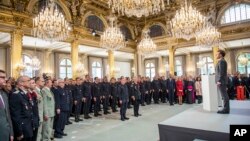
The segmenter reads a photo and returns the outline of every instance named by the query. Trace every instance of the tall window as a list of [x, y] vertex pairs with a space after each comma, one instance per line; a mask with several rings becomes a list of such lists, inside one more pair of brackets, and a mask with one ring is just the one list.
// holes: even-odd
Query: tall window
[[248, 20], [250, 20], [250, 5], [248, 4], [236, 4], [227, 9], [221, 19], [221, 24], [225, 24], [230, 23], [241, 21]]
[[211, 57], [203, 57], [202, 60], [205, 64], [201, 69], [201, 74], [207, 74], [205, 75], [210, 74], [214, 74], [215, 72], [214, 65], [213, 61]]
[[146, 64], [146, 77], [148, 77], [152, 80], [155, 75], [155, 65], [153, 63], [150, 63]]
[[72, 69], [71, 60], [69, 59], [63, 59], [60, 63], [59, 77], [63, 79], [64, 78], [69, 77], [67, 78], [72, 78]]
[[177, 75], [178, 76], [182, 76], [183, 74], [182, 64], [181, 60], [177, 59], [175, 62], [175, 68]]
[[[250, 53], [245, 53], [240, 55], [239, 55], [237, 59], [237, 70], [242, 74], [250, 74]], [[239, 62], [239, 58], [242, 58], [240, 57], [244, 57], [248, 58], [248, 64], [247, 65], [243, 65]]]
[[93, 79], [95, 77], [101, 78], [102, 76], [102, 67], [100, 63], [98, 62], [93, 62], [92, 65], [92, 75]]
[[32, 58], [26, 55], [22, 55], [22, 60], [24, 65], [25, 64], [26, 65], [26, 69], [23, 73], [23, 75], [29, 76], [30, 77], [34, 77], [35, 76], [35, 72], [31, 66], [32, 60]]

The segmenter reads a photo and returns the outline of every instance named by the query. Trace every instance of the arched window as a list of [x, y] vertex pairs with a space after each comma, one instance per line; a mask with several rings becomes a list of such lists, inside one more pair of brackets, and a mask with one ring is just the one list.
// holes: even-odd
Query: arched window
[[199, 60], [204, 62], [204, 65], [201, 69], [201, 74], [204, 74], [202, 75], [207, 74], [214, 74], [215, 72], [214, 65], [213, 61], [211, 57], [203, 57], [202, 60]]
[[130, 31], [129, 28], [124, 25], [120, 27], [120, 29], [122, 33], [125, 37], [127, 39], [128, 39], [132, 40], [132, 36]]
[[175, 68], [177, 75], [178, 76], [182, 76], [183, 74], [182, 64], [181, 60], [177, 59], [175, 61]]
[[94, 15], [90, 15], [92, 16], [88, 16], [88, 18], [86, 20], [86, 27], [92, 29], [96, 30], [97, 31], [104, 31], [104, 25], [102, 20], [98, 17]]
[[[250, 74], [250, 53], [245, 53], [240, 55], [239, 55], [237, 59], [237, 70], [242, 74]], [[245, 65], [241, 64], [239, 60], [241, 59], [239, 58], [243, 58], [243, 57], [248, 59], [248, 61], [247, 65]]]
[[24, 65], [25, 63], [26, 67], [26, 68], [24, 72], [23, 71], [23, 75], [29, 76], [31, 78], [35, 76], [35, 72], [31, 66], [32, 62], [32, 58], [28, 56], [23, 54], [22, 57], [22, 61]]
[[93, 62], [92, 65], [92, 77], [94, 78], [95, 77], [102, 78], [102, 67], [100, 63], [98, 62]]
[[60, 63], [60, 65], [59, 69], [60, 67], [59, 72], [59, 78], [63, 78], [61, 79], [68, 77], [68, 78], [72, 78], [72, 69], [71, 60], [69, 59], [63, 59]]
[[152, 80], [155, 75], [155, 65], [153, 63], [150, 63], [146, 64], [146, 77], [148, 77]]
[[250, 20], [250, 4], [236, 4], [232, 6], [225, 11], [224, 14], [221, 19], [221, 24], [224, 24], [237, 22], [241, 21]]
[[164, 34], [164, 29], [159, 25], [154, 25], [149, 28], [150, 32], [149, 34], [151, 38], [152, 36], [152, 38], [155, 37], [163, 36], [165, 33]]

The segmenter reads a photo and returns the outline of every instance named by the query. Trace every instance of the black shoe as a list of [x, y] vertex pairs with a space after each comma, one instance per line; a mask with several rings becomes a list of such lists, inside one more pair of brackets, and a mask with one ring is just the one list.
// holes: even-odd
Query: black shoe
[[125, 121], [126, 120], [122, 118], [121, 121]]
[[72, 122], [68, 121], [67, 124], [72, 124]]
[[63, 138], [62, 135], [56, 134], [55, 133], [54, 138]]
[[138, 117], [138, 115], [133, 115], [136, 117]]
[[133, 106], [128, 106], [128, 109], [131, 109], [132, 107]]
[[95, 117], [98, 117], [98, 114], [94, 114]]
[[83, 121], [83, 119], [78, 119], [79, 121]]
[[98, 114], [96, 115], [101, 116], [103, 115], [98, 113]]
[[105, 112], [104, 111], [104, 115], [107, 115], [109, 113]]
[[219, 114], [229, 114], [230, 112], [225, 110], [221, 110], [221, 111], [216, 112]]
[[145, 104], [140, 105], [143, 106], [145, 106]]
[[140, 114], [138, 114], [138, 116], [143, 116]]
[[60, 134], [63, 136], [67, 136], [67, 134], [65, 133]]
[[126, 117], [123, 119], [128, 120], [130, 119]]
[[79, 120], [77, 119], [75, 119], [75, 122], [79, 122]]

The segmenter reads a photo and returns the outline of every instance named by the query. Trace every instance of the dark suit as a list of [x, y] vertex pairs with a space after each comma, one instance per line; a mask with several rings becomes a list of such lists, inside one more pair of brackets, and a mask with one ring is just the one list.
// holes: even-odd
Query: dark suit
[[131, 86], [131, 95], [135, 97], [133, 98], [135, 98], [133, 102], [134, 106], [134, 116], [138, 116], [139, 114], [139, 107], [141, 100], [141, 94], [139, 88], [140, 90], [140, 88], [139, 84], [132, 83]]
[[103, 100], [103, 106], [104, 114], [107, 114], [108, 112], [108, 106], [110, 94], [110, 84], [108, 82], [105, 82], [101, 83], [101, 90], [103, 98], [102, 102]]
[[230, 111], [229, 102], [229, 97], [227, 93], [227, 89], [226, 91], [228, 81], [227, 74], [227, 62], [223, 59], [225, 58], [223, 58], [219, 60], [216, 66], [215, 71], [215, 79], [216, 83], [219, 82], [222, 84], [218, 85], [218, 89], [221, 95], [224, 102], [224, 107], [223, 111], [228, 112]]
[[110, 90], [112, 98], [112, 106], [111, 104], [112, 107], [112, 111], [115, 112], [117, 111], [117, 107], [116, 109], [117, 105], [118, 91], [118, 84], [114, 83], [111, 83], [110, 87], [111, 85], [111, 90]]
[[12, 136], [13, 136], [13, 132], [12, 123], [10, 115], [9, 108], [8, 98], [5, 92], [0, 89], [0, 104], [1, 102], [0, 107], [0, 141], [8, 141], [11, 135]]
[[83, 89], [82, 85], [75, 85], [75, 89], [73, 91], [73, 100], [77, 102], [75, 105], [75, 120], [77, 121], [79, 120], [80, 112], [81, 114], [82, 103], [83, 93]]
[[92, 88], [93, 96], [95, 99], [96, 97], [96, 101], [94, 103], [94, 115], [97, 116], [98, 116], [98, 114], [100, 103], [101, 91], [101, 87], [100, 83], [94, 83]]
[[18, 137], [22, 135], [24, 136], [24, 140], [28, 141], [32, 140], [33, 135], [32, 118], [32, 112], [33, 114], [31, 103], [30, 105], [29, 99], [26, 93], [20, 89], [18, 89], [13, 93], [11, 94], [9, 98], [10, 106], [10, 112], [13, 124], [13, 126], [15, 137]]
[[67, 119], [68, 113], [70, 109], [69, 109], [70, 104], [68, 91], [67, 91], [64, 89], [60, 87], [58, 87], [57, 91], [55, 91], [53, 92], [55, 97], [55, 105], [56, 109], [60, 109], [60, 114], [56, 113], [55, 126], [55, 134], [60, 135], [61, 135], [65, 132], [63, 132], [66, 124], [67, 123]]
[[129, 97], [128, 88], [126, 84], [124, 85], [119, 85], [118, 91], [119, 95], [119, 100], [123, 101], [122, 102], [120, 109], [120, 112], [121, 118], [123, 121], [125, 117], [126, 119], [126, 112], [129, 99]]
[[174, 95], [175, 97], [174, 93], [175, 95], [176, 84], [174, 79], [167, 79], [167, 88], [169, 96], [169, 100], [171, 106], [172, 105], [174, 104]]
[[91, 87], [92, 84], [89, 82], [84, 82], [82, 88], [83, 86], [83, 97], [87, 100], [85, 100], [83, 109], [84, 117], [88, 117], [89, 115], [89, 111], [91, 103], [92, 95], [90, 94], [92, 93], [91, 90], [92, 85]]
[[153, 95], [154, 103], [158, 104], [159, 102], [159, 93], [161, 89], [161, 86], [159, 80], [153, 80], [152, 83], [152, 87], [154, 91]]

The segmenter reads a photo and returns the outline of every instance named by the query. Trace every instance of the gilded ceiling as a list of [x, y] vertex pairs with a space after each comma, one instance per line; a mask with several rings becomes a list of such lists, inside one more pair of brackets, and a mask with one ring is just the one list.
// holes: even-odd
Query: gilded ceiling
[[[89, 36], [91, 36], [92, 29], [99, 31], [103, 31], [108, 24], [106, 18], [111, 12], [107, 3], [108, 0], [56, 0], [56, 2], [64, 14], [66, 18], [72, 25], [73, 29], [80, 29], [76, 32], [80, 32], [84, 35], [81, 36], [85, 38], [90, 38], [94, 40], [99, 40]], [[152, 30], [151, 37], [163, 37], [157, 41], [157, 44], [162, 45], [170, 42], [165, 40], [170, 36], [170, 27], [169, 22], [173, 17], [177, 9], [179, 9], [180, 5], [185, 0], [169, 0], [170, 4], [166, 4], [168, 0], [164, 0], [165, 4], [165, 10], [157, 15], [152, 15], [148, 17], [144, 17], [140, 18], [133, 17], [129, 18], [125, 16], [118, 16], [118, 26], [122, 27], [122, 30], [128, 40], [132, 42], [140, 40], [142, 30], [150, 28]], [[38, 0], [0, 0], [0, 21], [7, 21], [8, 17], [1, 15], [1, 13], [12, 14], [14, 10], [15, 15], [21, 15], [25, 18], [24, 22], [27, 27], [32, 27], [32, 21], [30, 17], [35, 16], [38, 12]], [[225, 9], [236, 0], [192, 0], [193, 6], [197, 8], [203, 15], [206, 15], [213, 24], [218, 27], [220, 26], [218, 20]], [[230, 28], [224, 27], [219, 29], [224, 33], [230, 34], [236, 28]], [[240, 29], [245, 29], [246, 27], [249, 32], [249, 26], [245, 26]], [[237, 0], [242, 1], [249, 2], [249, 0]], [[178, 41], [182, 43], [182, 40]], [[133, 46], [133, 43], [130, 44]]]

